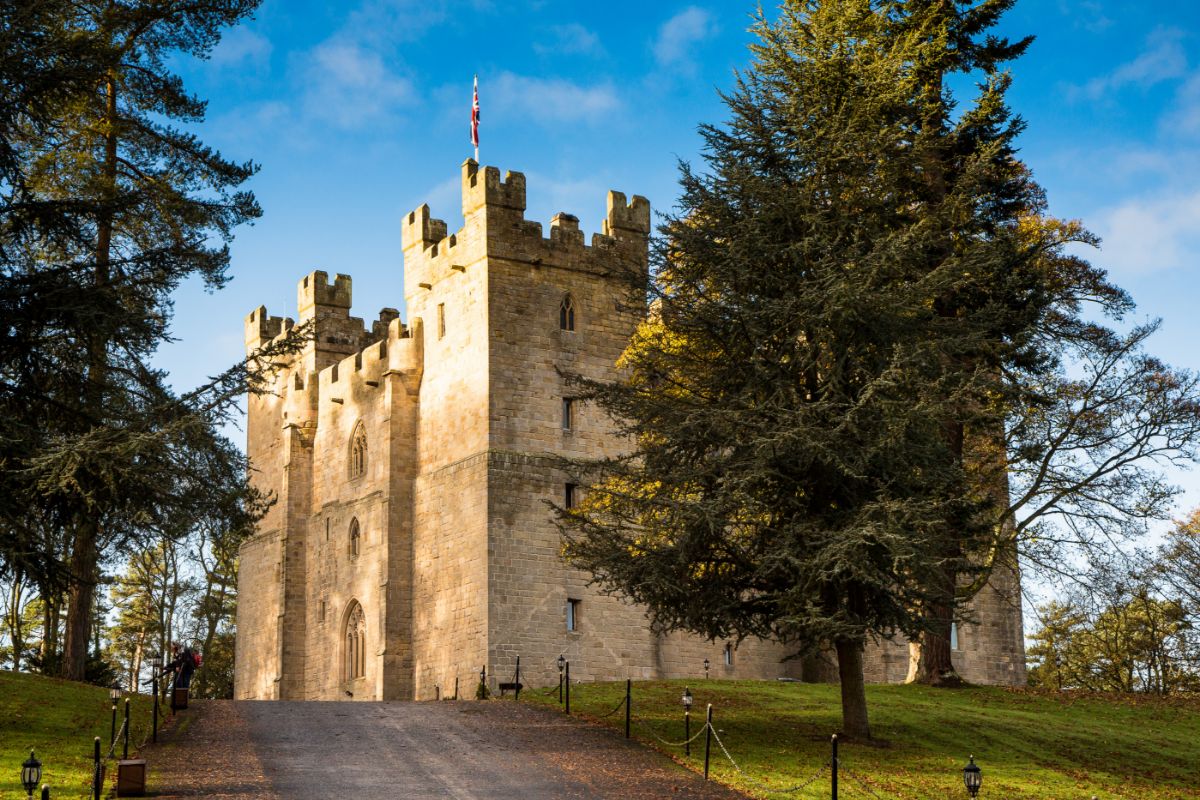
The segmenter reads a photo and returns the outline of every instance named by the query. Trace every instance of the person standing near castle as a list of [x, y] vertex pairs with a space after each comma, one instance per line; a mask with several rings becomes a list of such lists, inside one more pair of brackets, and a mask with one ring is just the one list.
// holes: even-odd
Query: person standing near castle
[[163, 674], [174, 672], [173, 688], [189, 688], [191, 679], [195, 670], [196, 662], [195, 655], [189, 645], [182, 645], [178, 642], [172, 642], [172, 660], [164, 667]]

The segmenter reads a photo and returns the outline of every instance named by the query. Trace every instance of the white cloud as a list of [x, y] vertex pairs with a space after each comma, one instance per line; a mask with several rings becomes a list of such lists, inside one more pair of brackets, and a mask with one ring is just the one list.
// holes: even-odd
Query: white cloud
[[563, 25], [558, 25], [549, 29], [549, 35], [546, 41], [534, 43], [534, 50], [543, 54], [581, 55], [601, 55], [604, 51], [597, 34], [577, 22]]
[[1178, 78], [1186, 74], [1188, 66], [1187, 54], [1183, 46], [1184, 33], [1180, 29], [1159, 27], [1147, 37], [1146, 48], [1135, 60], [1122, 65], [1109, 74], [1095, 78], [1076, 91], [1089, 99], [1096, 100], [1102, 99], [1116, 91], [1130, 85], [1147, 88], [1161, 82]]
[[303, 110], [308, 117], [325, 121], [343, 128], [355, 128], [391, 115], [397, 108], [409, 104], [415, 97], [411, 81], [395, 74], [390, 70], [379, 53], [350, 40], [334, 38], [321, 43], [305, 56]]
[[1129, 199], [1117, 206], [1100, 212], [1095, 218], [1094, 227], [1103, 239], [1098, 265], [1123, 275], [1142, 275], [1176, 269], [1200, 267], [1200, 190], [1161, 193], [1149, 198]]
[[621, 103], [612, 85], [606, 83], [593, 86], [585, 86], [563, 79], [549, 79], [523, 76], [508, 72], [504, 72], [488, 84], [487, 94], [492, 100], [485, 99], [485, 90], [481, 87], [481, 103], [484, 107], [483, 120], [487, 119], [486, 107], [490, 103], [503, 115], [518, 115], [528, 117], [543, 123], [570, 122], [595, 122], [603, 120], [620, 108]]
[[1200, 137], [1200, 70], [1198, 70], [1180, 87], [1173, 107], [1162, 119], [1161, 130], [1168, 135], [1188, 137], [1194, 141], [1196, 137]]
[[244, 27], [236, 27], [224, 35], [210, 56], [210, 63], [219, 68], [263, 69], [268, 65], [273, 46], [267, 38]]
[[661, 26], [653, 46], [654, 57], [661, 67], [675, 68], [684, 71], [692, 71], [696, 66], [692, 58], [695, 45], [713, 37], [717, 30], [711, 14], [707, 11], [695, 6], [690, 6], [669, 19]]

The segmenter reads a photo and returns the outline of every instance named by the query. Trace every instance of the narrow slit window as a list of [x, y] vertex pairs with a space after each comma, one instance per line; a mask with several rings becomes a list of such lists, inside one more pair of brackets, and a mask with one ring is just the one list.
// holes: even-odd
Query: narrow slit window
[[440, 303], [437, 307], [437, 336], [439, 340], [444, 338], [446, 330], [445, 323], [445, 303]]
[[950, 646], [952, 650], [956, 651], [960, 649], [960, 644], [957, 623], [952, 621], [950, 632]]
[[366, 470], [367, 448], [367, 439], [364, 425], [360, 421], [355, 427], [351, 440], [349, 458], [349, 478], [354, 479], [362, 477]]
[[574, 332], [575, 330], [575, 306], [572, 298], [569, 294], [564, 296], [560, 304], [560, 330]]
[[574, 418], [575, 413], [574, 400], [569, 398], [562, 399], [562, 429], [565, 431], [573, 430], [575, 421]]
[[732, 644], [726, 642], [724, 649], [723, 657], [725, 666], [728, 667], [733, 667], [733, 649]]
[[359, 523], [355, 517], [351, 523], [349, 533], [348, 550], [348, 554], [351, 559], [357, 558], [360, 552], [361, 535]]
[[564, 508], [571, 509], [577, 505], [578, 499], [578, 486], [573, 483], [566, 483], [564, 489]]
[[566, 624], [567, 630], [573, 632], [578, 631], [579, 621], [579, 612], [581, 600], [577, 599], [568, 599], [566, 610]]

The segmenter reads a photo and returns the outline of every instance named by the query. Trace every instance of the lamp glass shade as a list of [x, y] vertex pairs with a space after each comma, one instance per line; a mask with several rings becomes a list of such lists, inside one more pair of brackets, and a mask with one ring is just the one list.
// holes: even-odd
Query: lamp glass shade
[[557, 666], [560, 673], [564, 671], [565, 663], [565, 657], [562, 655], [560, 655], [557, 660]]
[[689, 690], [685, 688], [685, 690], [682, 696], [682, 702], [685, 708], [685, 709], [690, 708], [693, 702], [693, 697]]
[[982, 773], [980, 767], [975, 764], [972, 755], [968, 764], [963, 769], [963, 776], [964, 784], [971, 797], [976, 797], [982, 782]]
[[704, 662], [704, 667], [706, 671], [708, 670], [710, 663], [709, 659], [705, 658], [703, 664]]
[[110, 698], [115, 702], [121, 698], [122, 691], [119, 687], [115, 686], [110, 690]]
[[29, 759], [23, 763], [21, 773], [21, 782], [27, 793], [32, 793], [40, 780], [42, 772], [41, 767], [41, 762], [37, 760], [33, 750], [31, 750]]

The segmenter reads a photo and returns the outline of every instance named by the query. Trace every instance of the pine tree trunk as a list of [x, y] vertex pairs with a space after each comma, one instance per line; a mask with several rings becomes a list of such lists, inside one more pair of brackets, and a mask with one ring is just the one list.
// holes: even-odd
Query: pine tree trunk
[[[99, 528], [93, 519], [81, 520], [76, 532], [71, 554], [71, 576], [62, 673], [63, 677], [72, 680], [84, 680], [94, 590], [99, 561]], [[114, 222], [113, 207], [116, 197], [117, 175], [117, 76], [110, 72], [105, 88], [105, 126], [102, 134], [105, 154], [102, 168], [106, 194], [97, 217], [94, 283], [97, 289], [104, 289], [109, 283]], [[88, 344], [89, 356], [86, 404], [94, 419], [103, 420], [107, 378], [108, 340], [95, 335]]]
[[96, 529], [90, 522], [86, 522], [77, 529], [72, 548], [71, 565], [71, 583], [69, 587], [61, 675], [68, 680], [83, 681], [85, 677], [98, 559]]
[[865, 692], [865, 683], [863, 671], [863, 646], [856, 642], [839, 641], [836, 645], [840, 681], [843, 721], [842, 734], [850, 739], [867, 740], [871, 738]]

